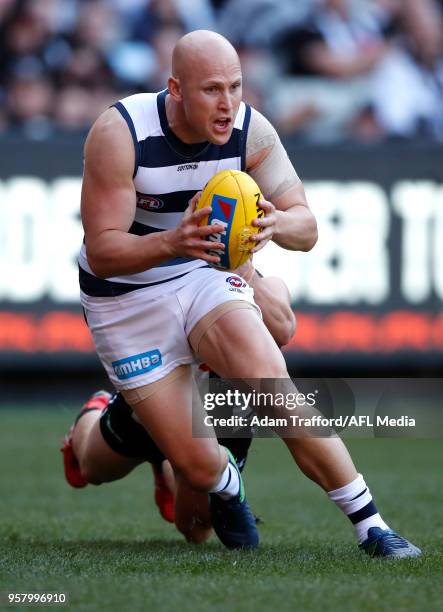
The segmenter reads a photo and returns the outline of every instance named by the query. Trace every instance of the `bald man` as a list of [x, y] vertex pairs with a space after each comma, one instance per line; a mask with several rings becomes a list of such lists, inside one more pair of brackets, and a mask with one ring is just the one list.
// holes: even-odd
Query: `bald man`
[[[308, 206], [301, 183], [272, 126], [263, 116], [242, 102], [242, 73], [237, 53], [226, 39], [210, 31], [194, 31], [183, 37], [175, 46], [168, 89], [156, 94], [138, 94], [119, 101], [96, 121], [86, 141], [81, 213], [86, 237], [79, 256], [81, 299], [98, 354], [110, 378], [163, 455], [170, 461], [176, 479], [176, 498], [189, 491], [209, 493], [211, 522], [219, 538], [228, 548], [255, 548], [259, 540], [255, 522], [246, 500], [240, 473], [233, 456], [212, 437], [193, 437], [192, 431], [202, 418], [201, 406], [193, 405], [190, 365], [199, 358], [224, 378], [289, 379], [281, 352], [262, 320], [253, 298], [254, 276], [239, 291], [231, 292], [227, 274], [210, 267], [221, 259], [213, 251], [223, 251], [223, 244], [206, 240], [209, 235], [221, 232], [223, 227], [198, 225], [211, 209], [195, 210], [199, 190], [215, 173], [227, 168], [247, 171], [257, 181], [267, 199], [260, 203], [266, 215], [253, 223], [263, 231], [253, 237], [255, 253], [271, 239], [285, 249], [309, 251], [317, 240], [316, 222]], [[362, 476], [358, 474], [340, 438], [290, 438], [285, 441], [294, 458], [305, 474], [323, 487], [354, 524], [362, 546], [369, 554], [388, 556], [416, 556], [419, 550], [387, 528], [377, 511]], [[72, 433], [72, 451], [78, 457], [93, 427], [82, 417]]]

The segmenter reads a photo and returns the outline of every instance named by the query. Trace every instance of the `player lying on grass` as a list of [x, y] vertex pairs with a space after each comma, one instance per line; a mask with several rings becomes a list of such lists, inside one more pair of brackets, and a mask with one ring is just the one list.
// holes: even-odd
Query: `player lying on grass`
[[[65, 476], [70, 485], [80, 489], [89, 483], [97, 485], [122, 478], [142, 463], [149, 462], [152, 466], [155, 484], [155, 500], [163, 519], [175, 524], [188, 541], [199, 543], [206, 540], [212, 532], [207, 495], [184, 488], [178, 498], [174, 499], [176, 490], [174, 474], [170, 464], [138, 421], [133, 412], [120, 393], [112, 395], [104, 391], [95, 394], [85, 403], [64, 443], [63, 450]], [[361, 475], [346, 487], [328, 492], [328, 496], [346, 513], [354, 525], [360, 546], [371, 556], [401, 557], [410, 556], [418, 550], [388, 528], [379, 515]], [[292, 337], [295, 329], [295, 320], [291, 309], [289, 293], [283, 282], [277, 278], [262, 278], [248, 262], [239, 271], [254, 289], [255, 299], [262, 311], [265, 322], [279, 345], [287, 344]], [[240, 470], [244, 470], [251, 437], [218, 439], [219, 443], [228, 448], [234, 457]]]

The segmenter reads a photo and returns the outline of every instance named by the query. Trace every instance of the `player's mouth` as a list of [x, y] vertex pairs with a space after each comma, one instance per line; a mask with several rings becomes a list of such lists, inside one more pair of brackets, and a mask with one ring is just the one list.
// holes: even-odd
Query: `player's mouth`
[[222, 118], [214, 121], [214, 128], [217, 133], [224, 134], [228, 132], [230, 128], [231, 123], [231, 119], [229, 118]]

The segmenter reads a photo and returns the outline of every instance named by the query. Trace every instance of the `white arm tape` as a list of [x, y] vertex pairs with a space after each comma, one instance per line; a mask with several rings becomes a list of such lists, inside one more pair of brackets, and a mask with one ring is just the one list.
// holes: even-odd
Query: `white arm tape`
[[264, 116], [255, 109], [251, 109], [251, 116], [246, 145], [246, 159], [265, 149], [269, 150], [265, 158], [252, 170], [247, 169], [248, 174], [257, 182], [265, 198], [270, 200], [283, 194], [300, 181], [298, 176], [286, 152], [274, 127]]

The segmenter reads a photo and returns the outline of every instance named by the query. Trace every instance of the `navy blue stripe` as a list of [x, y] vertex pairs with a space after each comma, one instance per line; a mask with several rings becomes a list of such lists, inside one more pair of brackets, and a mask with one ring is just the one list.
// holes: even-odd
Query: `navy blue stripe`
[[[189, 273], [189, 271], [171, 278], [155, 282], [141, 284], [125, 283], [120, 283], [99, 278], [91, 274], [84, 270], [79, 266], [79, 280], [81, 290], [87, 295], [93, 297], [113, 297], [118, 296], [140, 289], [162, 284], [182, 277]], [[208, 268], [211, 266], [204, 264], [199, 268]]]
[[[191, 160], [203, 153], [210, 147], [210, 143], [206, 141], [200, 143], [190, 144], [182, 142], [170, 128], [168, 122], [166, 112], [166, 106], [165, 101], [168, 94], [168, 89], [161, 91], [157, 96], [157, 107], [161, 126], [166, 140], [176, 156], [181, 157], [185, 160]], [[163, 166], [168, 164], [162, 164]]]
[[[157, 228], [150, 226], [134, 221], [127, 232], [133, 235], [142, 236], [160, 232], [165, 231], [164, 229]], [[190, 262], [194, 259], [191, 258], [178, 257], [168, 260], [161, 264], [159, 264], [155, 267], [161, 267], [173, 265], [177, 265]]]
[[354, 524], [358, 523], [378, 513], [378, 511], [372, 499], [368, 504], [359, 510], [355, 512], [348, 515], [348, 517], [351, 521]]
[[[224, 146], [216, 145], [206, 142], [191, 144], [185, 143], [178, 138], [170, 128], [167, 120], [165, 99], [168, 93], [167, 89], [157, 94], [157, 108], [162, 129], [164, 136], [150, 137], [140, 143], [141, 149], [141, 156], [140, 165], [147, 167], [162, 167], [170, 165], [177, 165], [178, 158], [183, 158], [183, 163], [224, 159], [232, 157], [238, 157], [246, 145], [242, 138], [242, 130], [234, 128], [229, 141]], [[244, 123], [246, 131], [249, 124], [250, 107], [246, 106], [246, 113]]]
[[367, 487], [363, 490], [350, 501], [352, 501], [360, 497], [367, 491]]
[[[164, 229], [156, 228], [134, 221], [130, 228], [129, 227], [128, 233], [139, 236], [142, 236], [158, 232], [166, 231]], [[178, 265], [192, 261], [194, 259], [190, 258], [176, 257], [156, 266], [157, 267], [162, 267], [174, 265]]]
[[242, 138], [241, 151], [241, 167], [242, 171], [246, 171], [246, 148], [248, 131], [251, 115], [251, 107], [248, 105], [246, 105], [245, 115], [241, 134]]
[[225, 490], [229, 486], [231, 479], [231, 477], [232, 473], [230, 468], [229, 472], [229, 476], [226, 485], [219, 491], [217, 492], [219, 493]]
[[194, 259], [192, 258], [176, 257], [156, 266], [157, 267], [165, 267], [173, 265], [180, 265], [184, 263], [188, 263], [195, 260], [195, 257]]
[[120, 113], [127, 123], [133, 139], [135, 151], [135, 163], [133, 177], [134, 178], [137, 172], [139, 164], [140, 158], [140, 151], [136, 133], [134, 125], [131, 117], [128, 112], [124, 106], [121, 102], [118, 102], [113, 105]]
[[[197, 190], [182, 190], [184, 191], [179, 191], [162, 194], [144, 194], [137, 191], [137, 207], [143, 210], [156, 213], [183, 212], [186, 210], [190, 199], [197, 193]], [[149, 200], [155, 201], [155, 204], [151, 207], [149, 204]]]
[[[178, 142], [171, 142], [173, 133], [170, 130], [166, 137], [162, 136], [150, 136], [139, 142], [140, 153], [139, 166], [150, 168], [155, 168], [180, 165], [185, 165], [188, 163], [194, 163], [231, 158], [240, 156], [243, 144], [242, 131], [235, 127], [228, 142], [224, 146], [206, 143], [204, 148], [192, 149], [193, 145], [186, 145], [177, 139]], [[186, 149], [186, 154], [182, 153]]]
[[141, 223], [134, 221], [128, 231], [128, 233], [139, 236], [142, 236], [158, 232], [165, 231], [164, 229], [152, 227], [152, 226], [145, 225]]
[[165, 100], [168, 93], [169, 93], [167, 88], [158, 93], [157, 98], [157, 108], [161, 126], [164, 134], [169, 130], [169, 125], [167, 120]]

